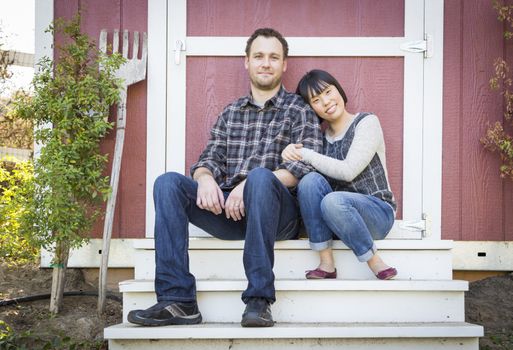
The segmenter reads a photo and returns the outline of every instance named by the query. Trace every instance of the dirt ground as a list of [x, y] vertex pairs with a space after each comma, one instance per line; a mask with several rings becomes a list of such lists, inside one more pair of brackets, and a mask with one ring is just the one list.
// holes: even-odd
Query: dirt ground
[[[33, 343], [27, 348], [32, 349], [42, 349], [49, 341], [56, 345], [48, 348], [74, 348], [69, 344], [74, 344], [79, 349], [106, 349], [106, 344], [103, 340], [103, 329], [108, 326], [120, 323], [122, 318], [122, 306], [120, 301], [107, 299], [106, 313], [100, 317], [97, 313], [97, 296], [70, 296], [64, 298], [63, 310], [56, 316], [48, 311], [49, 299], [29, 302], [25, 302], [10, 306], [0, 306], [0, 321], [3, 321], [13, 329], [17, 335], [24, 335], [22, 340], [30, 342], [27, 338], [34, 338]], [[10, 267], [0, 264], [0, 300], [38, 294], [45, 294], [50, 292], [52, 278], [50, 269], [40, 269], [36, 266], [18, 267]], [[94, 287], [86, 283], [81, 271], [77, 269], [68, 269], [66, 276], [66, 286], [65, 291], [95, 291]], [[0, 341], [0, 350], [3, 350], [2, 345]], [[65, 338], [71, 338], [71, 342]]]
[[[121, 322], [122, 314], [122, 307], [120, 301], [108, 300], [106, 314], [99, 318], [96, 311], [97, 298], [93, 296], [72, 296], [64, 298], [64, 309], [58, 316], [51, 315], [48, 311], [49, 300], [33, 301], [11, 306], [0, 306], [0, 321], [4, 321], [18, 334], [27, 334], [38, 339], [47, 339], [68, 337], [78, 343], [83, 342], [81, 349], [106, 349], [106, 344], [103, 340], [103, 328]], [[480, 339], [480, 350], [496, 350], [513, 349], [513, 274], [503, 276], [493, 277], [470, 283], [470, 288], [465, 297], [466, 321], [485, 326], [485, 337]], [[35, 266], [12, 268], [0, 263], [0, 300], [49, 292], [51, 284], [51, 269], [40, 269]], [[94, 290], [94, 287], [85, 283], [81, 270], [68, 270], [66, 287], [66, 291]], [[40, 342], [29, 349], [38, 349], [43, 347], [44, 342]], [[0, 350], [2, 350], [1, 333], [0, 334]]]
[[480, 350], [499, 350], [513, 349], [513, 273], [502, 276], [491, 277], [470, 283], [469, 290], [465, 296], [465, 303], [466, 321], [472, 323], [483, 325], [485, 330], [485, 337], [480, 339]]

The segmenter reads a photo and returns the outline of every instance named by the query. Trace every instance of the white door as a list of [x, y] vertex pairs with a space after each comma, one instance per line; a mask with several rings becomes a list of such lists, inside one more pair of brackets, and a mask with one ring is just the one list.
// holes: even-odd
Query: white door
[[[289, 74], [299, 77], [303, 74], [291, 67], [345, 69], [341, 74], [364, 67], [360, 76], [352, 75], [353, 81], [341, 83], [357, 101], [365, 101], [366, 106], [377, 100], [382, 101], [373, 108], [386, 111], [387, 101], [393, 105], [386, 120], [378, 113], [386, 136], [387, 132], [392, 135], [387, 141], [387, 158], [390, 150], [393, 156], [388, 162], [389, 173], [392, 172], [392, 188], [399, 199], [400, 213], [391, 237], [420, 239], [426, 228], [430, 238], [440, 239], [441, 143], [441, 132], [443, 0], [406, 0], [397, 7], [403, 12], [402, 35], [386, 36], [290, 36], [283, 32], [289, 44]], [[174, 0], [170, 2], [149, 2], [150, 72], [155, 71], [153, 84], [150, 79], [148, 104], [161, 107], [149, 107], [148, 119], [147, 236], [153, 236], [153, 204], [151, 198], [151, 189], [154, 178], [164, 170], [187, 173], [191, 160], [197, 158], [197, 150], [204, 147], [210, 125], [226, 103], [246, 93], [249, 86], [243, 77], [242, 62], [247, 35], [241, 36], [221, 28], [230, 14], [225, 1]], [[259, 16], [257, 0], [238, 2], [247, 13], [240, 16], [252, 24], [251, 16]], [[287, 27], [317, 25], [310, 22], [301, 22], [293, 15], [280, 17], [280, 23], [288, 22]], [[152, 61], [152, 39], [166, 47], [165, 62], [161, 56]], [[349, 18], [368, 15], [365, 11], [358, 13], [363, 7], [355, 0], [354, 13]], [[328, 11], [349, 11], [345, 2], [332, 1], [330, 5], [345, 7]], [[383, 7], [383, 2], [367, 1], [369, 9], [379, 4]], [[204, 34], [194, 35], [198, 27], [207, 28]], [[359, 92], [360, 80], [366, 80], [364, 92]], [[365, 98], [365, 90], [374, 92], [374, 98]], [[392, 70], [400, 68], [395, 74], [387, 75], [388, 66]], [[296, 7], [305, 6], [309, 1], [296, 2]], [[220, 95], [209, 91], [215, 88], [225, 93]], [[403, 91], [390, 91], [388, 86], [398, 88]], [[278, 4], [267, 1], [272, 10]], [[324, 35], [322, 27], [313, 31]], [[160, 46], [153, 54], [163, 53]], [[159, 32], [167, 24], [167, 32]], [[321, 2], [319, 6], [327, 5], [331, 2]], [[267, 7], [260, 15], [270, 12]], [[295, 86], [285, 86], [293, 91]], [[199, 114], [208, 116], [197, 119]], [[209, 27], [215, 28], [210, 34]]]

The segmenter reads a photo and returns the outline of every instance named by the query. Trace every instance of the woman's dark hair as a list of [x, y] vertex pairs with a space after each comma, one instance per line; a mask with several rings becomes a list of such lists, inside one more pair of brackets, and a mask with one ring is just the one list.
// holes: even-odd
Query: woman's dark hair
[[336, 87], [343, 99], [345, 104], [347, 104], [348, 100], [345, 92], [336, 79], [329, 73], [325, 71], [316, 69], [308, 72], [303, 76], [299, 82], [296, 90], [296, 94], [299, 94], [308, 104], [311, 97], [318, 95], [330, 85], [332, 85]]

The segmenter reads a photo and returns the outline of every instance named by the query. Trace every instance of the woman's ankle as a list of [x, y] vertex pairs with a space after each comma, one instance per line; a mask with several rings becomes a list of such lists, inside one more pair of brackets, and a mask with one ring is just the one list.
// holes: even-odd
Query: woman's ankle
[[334, 272], [335, 270], [335, 264], [333, 256], [332, 250], [333, 249], [329, 248], [319, 252], [320, 260], [320, 262], [318, 268], [324, 271], [329, 272]]
[[319, 269], [326, 272], [334, 272], [336, 269], [334, 265], [335, 264], [326, 264], [321, 262], [318, 267], [318, 269]]
[[371, 259], [367, 261], [367, 263], [369, 267], [375, 275], [382, 271], [387, 269], [391, 267], [385, 263], [378, 254], [375, 254]]

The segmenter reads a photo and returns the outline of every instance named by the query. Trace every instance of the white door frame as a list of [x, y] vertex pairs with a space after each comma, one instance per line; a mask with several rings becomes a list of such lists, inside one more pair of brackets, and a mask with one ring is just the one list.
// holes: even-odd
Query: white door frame
[[[441, 239], [442, 117], [443, 45], [443, 0], [405, 0], [405, 37], [322, 38], [288, 37], [290, 56], [393, 56], [404, 57], [404, 91], [403, 180], [403, 223], [418, 223], [426, 226], [429, 239]], [[169, 4], [166, 0], [148, 0], [148, 17], [149, 52], [148, 83], [146, 209], [146, 237], [153, 237], [154, 215], [152, 188], [156, 177], [166, 171], [185, 172], [185, 112], [186, 56], [243, 56], [246, 37], [186, 37], [186, 0], [175, 0]], [[400, 49], [401, 44], [424, 39], [425, 32], [432, 37], [433, 56], [424, 60], [424, 53], [405, 52]], [[175, 50], [178, 39], [185, 44], [180, 50]], [[425, 212], [428, 220], [422, 220]], [[323, 44], [329, 39], [330, 45]], [[184, 154], [176, 158], [175, 154]]]

